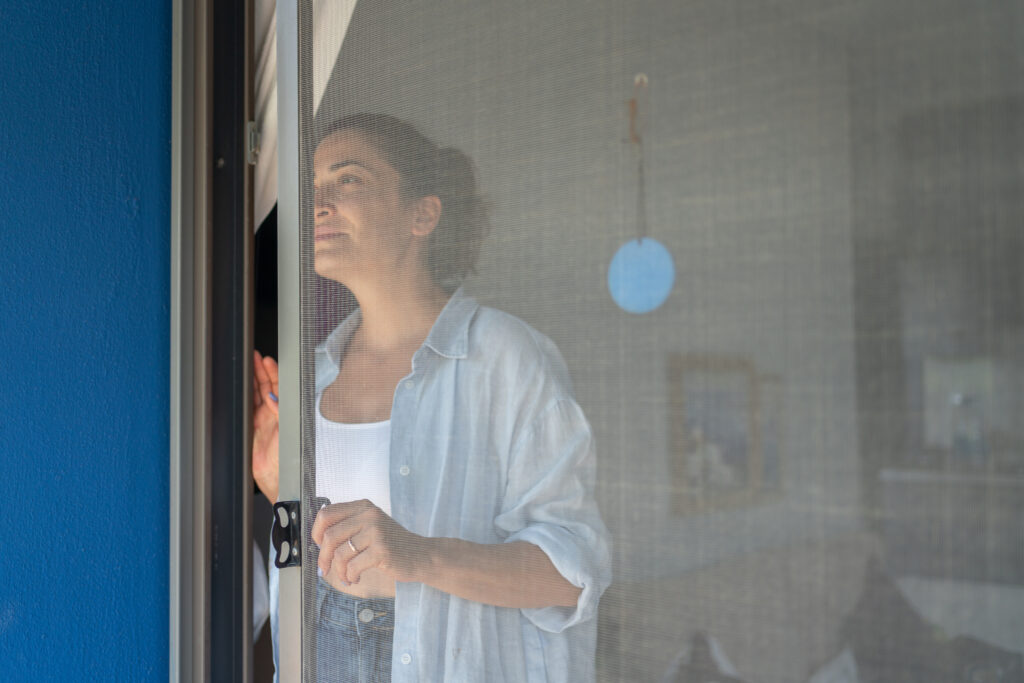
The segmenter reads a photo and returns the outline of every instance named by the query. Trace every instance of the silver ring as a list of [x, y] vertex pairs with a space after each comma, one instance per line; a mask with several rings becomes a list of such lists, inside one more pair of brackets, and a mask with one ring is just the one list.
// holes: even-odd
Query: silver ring
[[356, 548], [352, 542], [351, 537], [347, 542], [349, 547], [350, 547], [353, 552], [354, 553], [358, 554], [359, 551]]

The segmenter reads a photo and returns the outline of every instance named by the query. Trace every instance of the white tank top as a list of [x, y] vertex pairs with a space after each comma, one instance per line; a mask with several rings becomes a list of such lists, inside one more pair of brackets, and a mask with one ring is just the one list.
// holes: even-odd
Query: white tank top
[[323, 417], [320, 404], [321, 394], [317, 394], [316, 403], [316, 496], [328, 498], [332, 503], [368, 499], [390, 516], [391, 508], [389, 471], [390, 467], [390, 420], [381, 422], [353, 424], [333, 422]]

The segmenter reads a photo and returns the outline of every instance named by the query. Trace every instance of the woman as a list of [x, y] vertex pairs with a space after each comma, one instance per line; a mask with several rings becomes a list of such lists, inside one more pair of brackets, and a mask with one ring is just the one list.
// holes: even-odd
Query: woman
[[[439, 149], [410, 125], [385, 115], [346, 117], [327, 128], [314, 155], [316, 272], [348, 287], [360, 305], [317, 350], [317, 493], [335, 502], [319, 510], [311, 533], [319, 551], [318, 669], [321, 680], [575, 681], [592, 678], [598, 599], [610, 580], [608, 539], [593, 498], [594, 463], [590, 429], [572, 395], [565, 367], [553, 343], [518, 319], [479, 305], [457, 288], [472, 269], [486, 228], [486, 214], [468, 158], [454, 149]], [[253, 470], [258, 485], [274, 501], [277, 491], [276, 363], [257, 354]]]

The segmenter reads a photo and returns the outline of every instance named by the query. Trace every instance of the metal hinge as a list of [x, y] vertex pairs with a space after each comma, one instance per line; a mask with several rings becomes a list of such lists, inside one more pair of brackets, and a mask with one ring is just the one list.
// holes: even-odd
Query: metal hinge
[[273, 505], [274, 517], [272, 529], [272, 542], [275, 553], [274, 560], [278, 568], [301, 566], [301, 537], [302, 531], [300, 505], [299, 501], [279, 501]]
[[260, 150], [260, 134], [255, 121], [250, 121], [246, 123], [245, 131], [247, 152], [246, 150], [246, 160], [249, 165], [256, 165]]

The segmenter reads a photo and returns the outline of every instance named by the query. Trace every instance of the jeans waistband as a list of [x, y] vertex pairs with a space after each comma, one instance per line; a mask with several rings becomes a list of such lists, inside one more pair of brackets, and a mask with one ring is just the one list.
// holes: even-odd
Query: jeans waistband
[[326, 620], [334, 625], [350, 628], [358, 631], [367, 628], [375, 630], [382, 629], [394, 629], [394, 608], [395, 602], [393, 598], [359, 598], [337, 590], [320, 578], [317, 587], [317, 611], [318, 621]]

